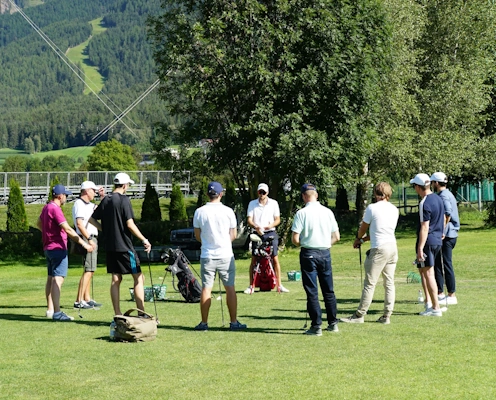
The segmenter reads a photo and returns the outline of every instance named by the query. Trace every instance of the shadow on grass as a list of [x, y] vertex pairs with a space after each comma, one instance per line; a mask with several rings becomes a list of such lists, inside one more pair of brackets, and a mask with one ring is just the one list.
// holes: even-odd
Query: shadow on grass
[[[302, 329], [294, 328], [253, 328], [248, 327], [246, 330], [238, 331], [233, 332], [233, 334], [242, 333], [257, 333], [280, 334], [300, 334], [302, 331]], [[188, 331], [195, 332], [194, 327], [188, 326], [177, 326], [171, 325], [163, 326], [159, 325], [158, 328], [160, 330], [169, 330]], [[227, 323], [225, 327], [210, 327], [209, 325], [208, 332], [231, 332]], [[198, 332], [199, 335], [207, 331]]]
[[[0, 314], [0, 320], [13, 321], [45, 322], [54, 323], [67, 323], [65, 322], [59, 322], [51, 320], [43, 316], [23, 314]], [[84, 324], [90, 326], [103, 326], [108, 327], [109, 323], [106, 321], [88, 321], [83, 318], [78, 318], [77, 315], [72, 323], [80, 324]]]

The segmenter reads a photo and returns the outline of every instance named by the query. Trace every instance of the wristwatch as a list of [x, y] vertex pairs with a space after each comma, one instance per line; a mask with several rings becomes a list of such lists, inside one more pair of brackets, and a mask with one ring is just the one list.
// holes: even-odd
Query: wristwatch
[[88, 241], [92, 240], [96, 237], [94, 235], [90, 235], [87, 240]]

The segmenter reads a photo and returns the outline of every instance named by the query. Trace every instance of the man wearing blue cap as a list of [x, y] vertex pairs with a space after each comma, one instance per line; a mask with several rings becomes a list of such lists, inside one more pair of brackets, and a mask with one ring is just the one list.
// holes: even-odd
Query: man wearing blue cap
[[67, 236], [69, 236], [73, 241], [78, 243], [88, 252], [92, 252], [94, 248], [92, 245], [84, 241], [69, 225], [62, 211], [61, 206], [66, 203], [67, 195], [73, 194], [61, 184], [56, 184], [52, 190], [52, 199], [43, 209], [37, 222], [37, 226], [42, 231], [43, 248], [47, 262], [48, 274], [45, 291], [47, 302], [47, 309], [46, 316], [56, 321], [66, 322], [75, 319], [60, 310], [60, 297], [61, 287], [67, 274], [68, 268]]
[[219, 182], [210, 182], [207, 188], [207, 194], [210, 200], [209, 202], [195, 211], [193, 222], [195, 237], [201, 244], [201, 253], [200, 258], [201, 268], [202, 290], [200, 303], [201, 313], [201, 321], [194, 329], [198, 331], [208, 331], [208, 316], [211, 303], [211, 294], [217, 272], [225, 287], [227, 304], [230, 316], [230, 331], [246, 329], [246, 325], [240, 323], [237, 319], [237, 297], [235, 289], [235, 263], [232, 248], [232, 242], [236, 237], [236, 218], [232, 209], [222, 204], [223, 188]]
[[311, 320], [311, 327], [304, 333], [308, 335], [321, 336], [322, 313], [319, 301], [317, 279], [320, 285], [327, 313], [328, 326], [327, 331], [338, 332], [337, 306], [334, 292], [330, 248], [333, 244], [340, 240], [339, 228], [334, 215], [332, 211], [318, 202], [318, 193], [315, 185], [308, 183], [302, 186], [301, 193], [305, 206], [296, 213], [292, 227], [292, 242], [297, 246], [301, 246], [300, 257], [300, 262], [303, 286], [307, 295], [307, 310]]

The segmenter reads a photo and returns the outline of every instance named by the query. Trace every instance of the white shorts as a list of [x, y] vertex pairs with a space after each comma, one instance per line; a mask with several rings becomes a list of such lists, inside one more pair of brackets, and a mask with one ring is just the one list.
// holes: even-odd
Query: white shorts
[[203, 287], [212, 288], [214, 284], [216, 272], [218, 272], [220, 278], [225, 286], [234, 286], [235, 280], [235, 266], [234, 255], [233, 257], [224, 259], [216, 259], [202, 258], [200, 259], [201, 269], [201, 275], [202, 283]]

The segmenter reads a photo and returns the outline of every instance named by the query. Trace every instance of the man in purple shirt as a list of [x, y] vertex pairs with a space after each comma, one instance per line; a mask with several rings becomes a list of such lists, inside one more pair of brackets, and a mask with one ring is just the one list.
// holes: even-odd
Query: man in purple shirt
[[67, 274], [68, 268], [67, 236], [69, 236], [73, 241], [78, 243], [89, 252], [92, 252], [94, 248], [91, 244], [86, 243], [69, 225], [62, 211], [61, 206], [67, 201], [67, 195], [73, 194], [62, 185], [58, 184], [53, 187], [52, 192], [52, 199], [43, 209], [37, 222], [38, 227], [42, 233], [43, 247], [47, 263], [48, 274], [45, 291], [47, 302], [47, 309], [46, 316], [56, 321], [72, 321], [74, 318], [60, 311], [60, 297], [61, 287]]

